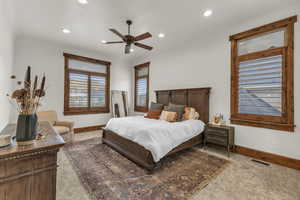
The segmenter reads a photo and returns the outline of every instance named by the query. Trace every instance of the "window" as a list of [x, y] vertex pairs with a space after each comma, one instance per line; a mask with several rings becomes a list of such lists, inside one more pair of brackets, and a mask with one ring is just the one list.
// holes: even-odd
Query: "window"
[[146, 112], [148, 111], [149, 95], [149, 68], [150, 62], [135, 66], [135, 111], [140, 112]]
[[66, 115], [86, 114], [101, 113], [109, 113], [109, 104], [110, 70], [110, 62], [93, 59], [69, 54], [64, 53], [65, 61], [65, 90], [64, 113]]
[[293, 72], [294, 68], [293, 64], [294, 60], [294, 24], [297, 20], [296, 16], [285, 19], [244, 32], [230, 36], [231, 46], [231, 123], [241, 125], [260, 127], [293, 132], [295, 127], [294, 122], [294, 87], [293, 82], [294, 76]]

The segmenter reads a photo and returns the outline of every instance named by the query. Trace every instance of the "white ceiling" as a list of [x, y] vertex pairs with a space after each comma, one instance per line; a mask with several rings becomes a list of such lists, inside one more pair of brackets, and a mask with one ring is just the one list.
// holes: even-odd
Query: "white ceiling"
[[[70, 44], [95, 50], [102, 51], [119, 56], [125, 56], [123, 44], [105, 45], [101, 44], [101, 40], [112, 41], [120, 39], [111, 33], [107, 28], [114, 28], [123, 33], [127, 33], [127, 27], [125, 23], [127, 19], [133, 20], [132, 34], [137, 35], [148, 31], [155, 36], [142, 42], [154, 46], [154, 51], [159, 51], [163, 49], [170, 49], [180, 41], [182, 42], [198, 37], [209, 32], [222, 30], [222, 27], [243, 22], [250, 18], [278, 9], [282, 6], [287, 4], [292, 5], [300, 2], [297, 0], [88, 0], [90, 4], [82, 5], [75, 0], [10, 0], [12, 4], [15, 14], [15, 26], [17, 35], [27, 35]], [[201, 15], [207, 9], [212, 9], [214, 13], [211, 17], [206, 18]], [[135, 48], [135, 52], [129, 56], [144, 54], [145, 50], [137, 48]], [[61, 33], [62, 26], [69, 29], [73, 32], [68, 35]], [[161, 32], [166, 33], [165, 39], [158, 39], [157, 34]]]

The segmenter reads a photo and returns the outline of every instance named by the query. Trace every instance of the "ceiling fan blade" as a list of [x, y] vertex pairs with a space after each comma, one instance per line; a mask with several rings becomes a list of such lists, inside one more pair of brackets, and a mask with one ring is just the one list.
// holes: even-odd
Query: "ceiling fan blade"
[[105, 44], [113, 44], [120, 43], [124, 43], [124, 41], [115, 41], [113, 42], [105, 42]]
[[143, 40], [149, 38], [153, 36], [148, 32], [143, 34], [142, 34], [138, 36], [136, 36], [134, 40], [137, 41]]
[[142, 48], [149, 50], [152, 50], [153, 48], [153, 47], [140, 43], [134, 43], [134, 45], [135, 45]]
[[129, 54], [130, 53], [131, 45], [132, 44], [126, 44], [125, 49], [125, 54]]
[[121, 33], [114, 29], [109, 29], [109, 30], [120, 37], [124, 40], [125, 40], [125, 35], [124, 37]]

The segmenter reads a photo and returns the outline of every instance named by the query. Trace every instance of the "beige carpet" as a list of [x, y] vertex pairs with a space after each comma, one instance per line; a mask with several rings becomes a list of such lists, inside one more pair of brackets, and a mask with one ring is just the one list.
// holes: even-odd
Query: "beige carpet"
[[[225, 170], [204, 189], [196, 193], [191, 199], [196, 200], [300, 200], [300, 171], [295, 170], [275, 165], [267, 166], [262, 165], [252, 162], [250, 158], [236, 154], [232, 154], [231, 158], [232, 164]], [[63, 151], [60, 151], [59, 156], [59, 162], [57, 192], [57, 200], [89, 200], [88, 194], [84, 189], [70, 163]], [[76, 135], [75, 140], [83, 140], [94, 137], [101, 137], [101, 132], [90, 132]], [[223, 151], [219, 151], [209, 148], [206, 152], [215, 155], [220, 156], [227, 159], [226, 155]]]

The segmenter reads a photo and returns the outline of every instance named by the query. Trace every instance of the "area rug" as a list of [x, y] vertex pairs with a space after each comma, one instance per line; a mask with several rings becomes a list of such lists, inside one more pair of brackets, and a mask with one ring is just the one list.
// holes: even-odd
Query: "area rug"
[[228, 166], [229, 161], [200, 151], [194, 148], [174, 154], [168, 157], [162, 162], [162, 166], [151, 175], [147, 174], [147, 172], [112, 149], [101, 142], [100, 137], [78, 142], [71, 145], [67, 145], [63, 148], [67, 156], [71, 162], [82, 183], [90, 195], [91, 199], [100, 200], [163, 200], [180, 200], [189, 198], [193, 194], [203, 188], [224, 169]]

